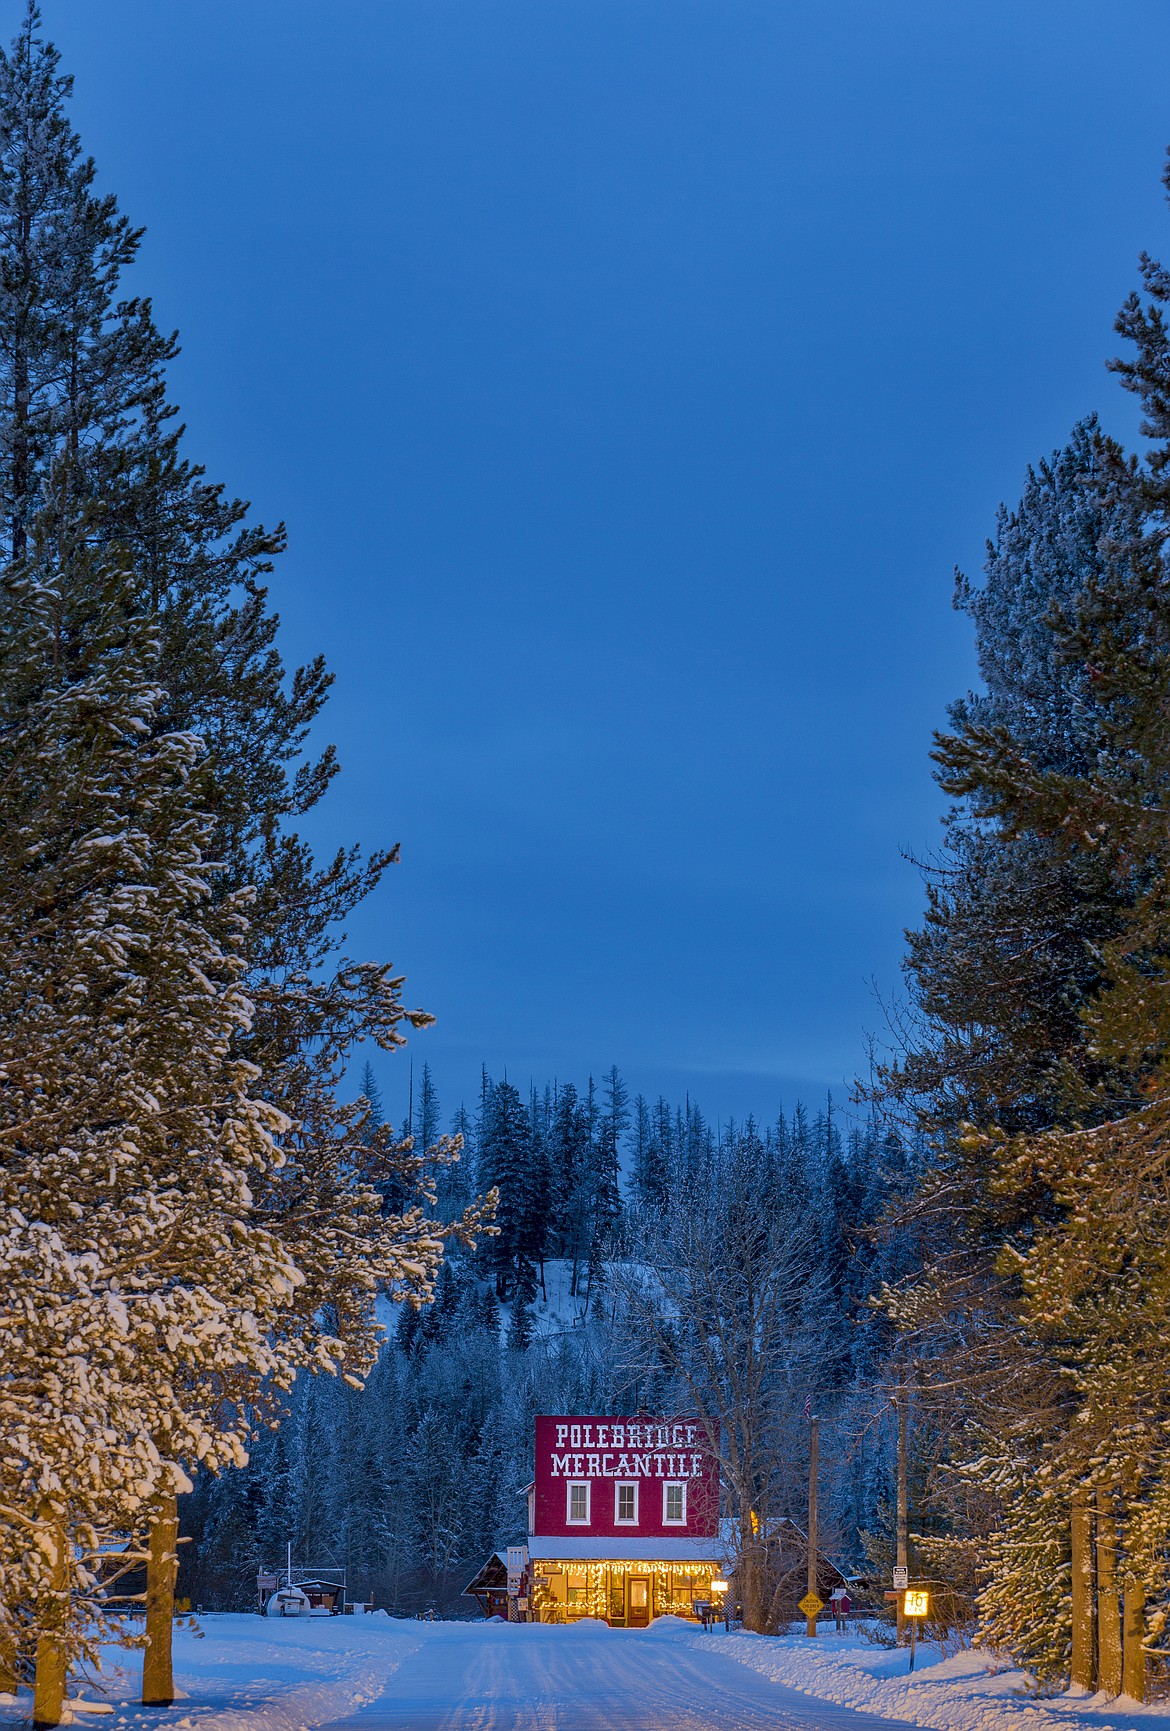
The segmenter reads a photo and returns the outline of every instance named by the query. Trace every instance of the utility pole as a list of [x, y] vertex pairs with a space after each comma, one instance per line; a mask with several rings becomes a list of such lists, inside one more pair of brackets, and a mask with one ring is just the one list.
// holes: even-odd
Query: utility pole
[[[907, 1459], [907, 1407], [906, 1390], [903, 1385], [895, 1396], [897, 1419], [896, 1545], [896, 1562], [900, 1569], [908, 1569], [908, 1482]], [[904, 1639], [906, 1621], [903, 1608], [903, 1595], [899, 1592], [897, 1600], [897, 1636], [900, 1645]]]
[[[818, 1597], [817, 1558], [818, 1539], [817, 1535], [818, 1513], [817, 1499], [819, 1458], [819, 1417], [810, 1416], [810, 1448], [808, 1522], [807, 1589], [809, 1594]], [[806, 1622], [806, 1636], [815, 1637], [817, 1633], [817, 1618], [815, 1613], [808, 1616]]]

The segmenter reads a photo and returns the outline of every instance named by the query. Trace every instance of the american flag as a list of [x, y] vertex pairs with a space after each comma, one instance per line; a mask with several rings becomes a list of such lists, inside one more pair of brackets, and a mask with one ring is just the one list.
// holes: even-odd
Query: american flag
[[804, 1405], [804, 1415], [805, 1419], [811, 1422], [811, 1395], [807, 1395]]

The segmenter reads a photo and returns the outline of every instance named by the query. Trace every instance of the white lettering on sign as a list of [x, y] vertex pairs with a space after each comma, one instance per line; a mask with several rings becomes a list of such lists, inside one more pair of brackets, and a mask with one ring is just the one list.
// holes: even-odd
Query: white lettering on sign
[[550, 1457], [550, 1471], [553, 1478], [603, 1478], [634, 1479], [639, 1477], [678, 1480], [702, 1477], [703, 1457], [700, 1453], [615, 1453], [611, 1451], [603, 1454], [552, 1453]]

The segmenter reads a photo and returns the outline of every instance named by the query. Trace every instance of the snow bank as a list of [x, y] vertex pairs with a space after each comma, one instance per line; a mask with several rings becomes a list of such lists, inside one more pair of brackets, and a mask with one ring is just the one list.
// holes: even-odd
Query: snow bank
[[971, 1649], [944, 1657], [935, 1645], [919, 1644], [914, 1674], [908, 1674], [909, 1649], [874, 1647], [855, 1634], [840, 1636], [824, 1631], [812, 1642], [802, 1635], [777, 1638], [719, 1631], [701, 1635], [689, 1627], [685, 1634], [662, 1631], [694, 1648], [726, 1654], [774, 1681], [819, 1699], [884, 1718], [944, 1731], [1126, 1731], [1170, 1731], [1170, 1703], [1141, 1706], [1125, 1699], [1077, 1698], [1066, 1695], [1043, 1700], [1026, 1697], [1027, 1677], [1018, 1669], [995, 1669], [987, 1654]]
[[[274, 1619], [241, 1614], [203, 1616], [198, 1632], [183, 1627], [175, 1630], [175, 1675], [180, 1706], [165, 1715], [167, 1731], [310, 1731], [380, 1697], [401, 1661], [421, 1646], [420, 1625], [387, 1618]], [[102, 1731], [159, 1727], [158, 1711], [138, 1704], [141, 1656], [111, 1647], [104, 1654], [100, 1688], [87, 1681], [86, 1695], [104, 1694], [115, 1716], [102, 1722]], [[32, 1697], [23, 1692], [16, 1707], [0, 1702], [0, 1728], [27, 1727]], [[78, 1700], [64, 1721], [83, 1724], [96, 1707]]]

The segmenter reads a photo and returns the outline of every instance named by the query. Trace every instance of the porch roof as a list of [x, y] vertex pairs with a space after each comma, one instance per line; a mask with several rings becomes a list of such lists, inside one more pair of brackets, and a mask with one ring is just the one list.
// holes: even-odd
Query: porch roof
[[531, 1560], [669, 1562], [723, 1563], [726, 1554], [724, 1545], [718, 1537], [679, 1536], [639, 1539], [627, 1537], [542, 1536], [536, 1535], [527, 1540], [529, 1556]]

